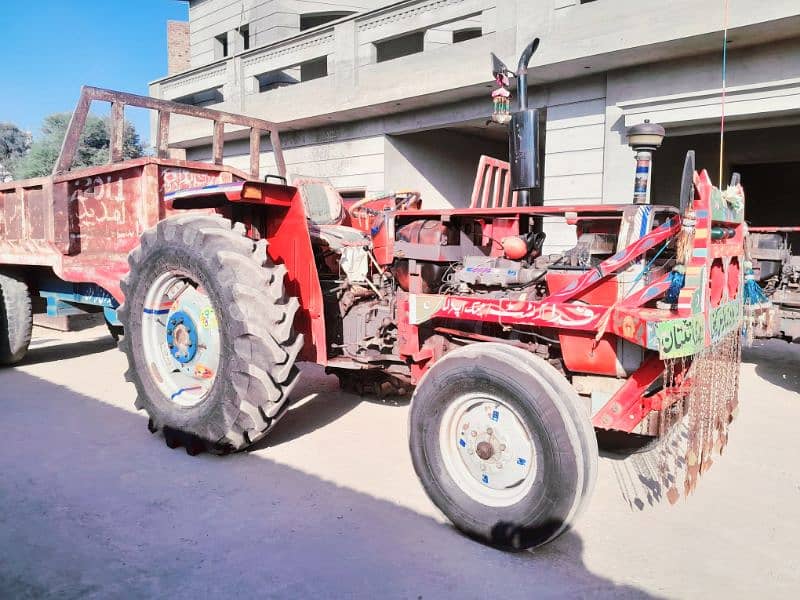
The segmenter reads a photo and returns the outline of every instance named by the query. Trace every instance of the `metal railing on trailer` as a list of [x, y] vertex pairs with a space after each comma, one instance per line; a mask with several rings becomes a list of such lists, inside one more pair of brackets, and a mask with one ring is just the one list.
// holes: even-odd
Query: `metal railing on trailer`
[[128, 106], [153, 110], [158, 112], [155, 150], [159, 158], [168, 158], [170, 117], [174, 114], [213, 121], [212, 158], [214, 164], [222, 165], [225, 125], [239, 126], [249, 129], [249, 141], [250, 175], [256, 180], [259, 176], [261, 135], [268, 133], [279, 176], [286, 177], [286, 167], [282, 152], [277, 124], [267, 120], [187, 104], [89, 86], [83, 86], [79, 100], [73, 113], [64, 139], [59, 157], [53, 169], [52, 176], [68, 172], [72, 166], [91, 105], [94, 100], [111, 103], [110, 124], [110, 142], [109, 163], [113, 164], [124, 161], [123, 145], [124, 139], [124, 108]]

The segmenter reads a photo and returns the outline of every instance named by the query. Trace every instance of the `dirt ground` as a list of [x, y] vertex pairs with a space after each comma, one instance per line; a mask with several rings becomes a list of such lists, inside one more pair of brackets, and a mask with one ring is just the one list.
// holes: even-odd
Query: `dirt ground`
[[800, 451], [800, 347], [772, 341], [746, 351], [742, 368], [741, 408], [727, 451], [701, 480], [695, 495], [673, 506], [647, 496], [647, 488], [637, 484], [631, 462], [602, 458], [595, 497], [575, 529], [538, 552], [506, 554], [467, 540], [450, 526], [427, 499], [412, 470], [406, 443], [407, 406], [392, 406], [338, 391], [336, 379], [307, 364], [296, 403], [269, 439], [253, 451], [228, 457], [188, 456], [182, 449], [170, 450], [146, 429], [146, 417], [133, 409], [134, 391], [123, 379], [125, 360], [101, 327], [67, 335], [37, 328], [31, 352], [21, 366], [0, 372], [0, 440], [0, 597], [106, 598], [111, 597], [447, 598], [650, 597], [665, 598], [797, 598], [800, 594], [800, 481], [796, 466]]

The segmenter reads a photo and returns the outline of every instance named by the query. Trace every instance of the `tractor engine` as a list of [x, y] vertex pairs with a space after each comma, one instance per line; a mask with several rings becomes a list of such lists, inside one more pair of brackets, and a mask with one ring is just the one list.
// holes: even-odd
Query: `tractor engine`
[[550, 270], [568, 274], [591, 269], [614, 253], [618, 235], [596, 230], [594, 222], [582, 222], [575, 247], [558, 254], [541, 255], [544, 233], [535, 233], [530, 223], [526, 224], [530, 231], [519, 234], [498, 240], [486, 235], [485, 226], [481, 219], [444, 222], [431, 219], [413, 221], [399, 228], [396, 237], [394, 274], [401, 289], [418, 293], [442, 293], [506, 295], [515, 291], [524, 292], [529, 299], [542, 298], [546, 292], [546, 276]]
[[364, 364], [386, 361], [397, 355], [397, 329], [394, 319], [394, 307], [391, 275], [379, 266], [372, 255], [368, 245], [354, 245], [341, 248], [337, 254], [338, 261], [331, 261], [329, 257], [320, 273], [328, 332], [328, 342], [333, 354], [340, 355]]

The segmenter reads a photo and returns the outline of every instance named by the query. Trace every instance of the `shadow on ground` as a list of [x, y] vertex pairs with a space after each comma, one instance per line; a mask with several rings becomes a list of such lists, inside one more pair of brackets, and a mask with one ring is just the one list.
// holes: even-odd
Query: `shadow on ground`
[[269, 435], [250, 447], [249, 451], [255, 451], [289, 442], [327, 425], [344, 416], [363, 402], [378, 403], [390, 410], [406, 406], [409, 398], [391, 398], [386, 402], [369, 395], [359, 395], [354, 393], [344, 392], [340, 389], [338, 379], [333, 375], [323, 376], [324, 368], [312, 363], [302, 363], [300, 367], [303, 375], [293, 391], [290, 399], [292, 403], [287, 412]]
[[252, 454], [189, 457], [181, 450], [168, 451], [161, 439], [148, 434], [144, 417], [15, 370], [0, 371], [0, 401], [5, 409], [0, 429], [4, 449], [0, 456], [0, 549], [0, 588], [7, 597], [252, 597], [511, 598], [596, 596], [645, 597], [645, 593], [632, 587], [619, 586], [588, 571], [582, 562], [583, 544], [578, 534], [570, 533], [535, 553], [506, 554], [468, 540], [450, 527], [389, 502], [345, 488]]
[[756, 340], [752, 347], [744, 347], [742, 353], [742, 361], [748, 363], [754, 363], [756, 374], [768, 382], [793, 392], [800, 393], [800, 344], [791, 344], [781, 340], [774, 339], [772, 340]]
[[103, 352], [115, 347], [116, 343], [109, 334], [96, 339], [71, 342], [65, 342], [49, 345], [42, 345], [56, 340], [44, 340], [38, 339], [33, 343], [25, 357], [18, 365], [26, 366], [80, 357]]

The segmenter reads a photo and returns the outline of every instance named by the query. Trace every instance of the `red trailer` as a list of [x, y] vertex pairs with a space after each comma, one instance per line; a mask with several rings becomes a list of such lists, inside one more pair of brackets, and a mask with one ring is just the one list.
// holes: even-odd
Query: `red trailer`
[[[598, 451], [595, 428], [664, 438], [678, 421], [690, 424], [682, 459], [664, 462], [658, 485], [670, 500], [691, 490], [714, 450], [722, 448], [735, 407], [742, 280], [742, 188], [716, 190], [705, 172], [688, 171], [681, 207], [648, 205], [521, 206], [508, 184], [516, 166], [487, 159], [481, 163], [470, 209], [426, 210], [417, 193], [393, 194], [345, 208], [336, 190], [324, 181], [299, 179], [287, 184], [277, 128], [271, 122], [94, 88], [84, 88], [53, 176], [0, 185], [0, 361], [9, 365], [23, 358], [31, 333], [32, 299], [44, 298], [51, 314], [81, 306], [105, 311], [111, 325], [125, 328], [120, 345], [129, 362], [126, 378], [137, 387], [136, 406], [148, 413], [151, 432], [161, 432], [169, 446], [223, 454], [245, 448], [268, 433], [289, 406], [300, 360], [322, 364], [348, 385], [369, 383], [379, 393], [415, 388], [410, 410], [410, 448], [416, 473], [433, 501], [463, 532], [501, 548], [525, 548], [544, 543], [566, 530], [585, 506], [595, 481]], [[110, 165], [70, 171], [71, 161], [91, 100], [111, 101], [113, 121]], [[169, 114], [189, 115], [213, 121], [213, 164], [167, 159]], [[158, 155], [119, 163], [124, 105], [158, 110]], [[577, 228], [577, 246], [557, 255], [542, 254], [542, 219], [560, 217]], [[222, 165], [224, 126], [250, 135], [249, 173]], [[262, 134], [268, 134], [278, 170], [273, 184], [258, 178]]]

